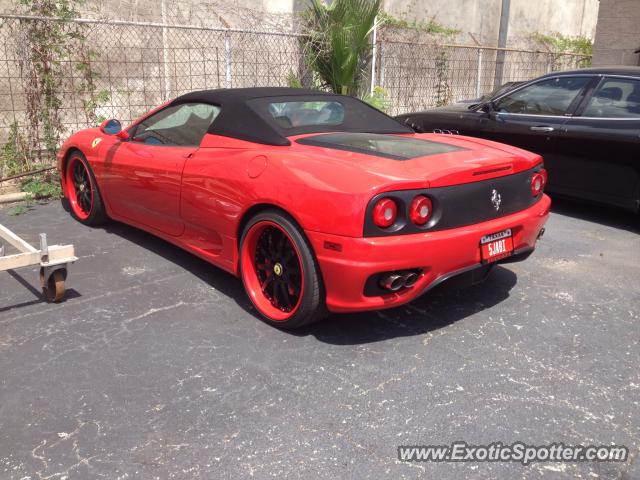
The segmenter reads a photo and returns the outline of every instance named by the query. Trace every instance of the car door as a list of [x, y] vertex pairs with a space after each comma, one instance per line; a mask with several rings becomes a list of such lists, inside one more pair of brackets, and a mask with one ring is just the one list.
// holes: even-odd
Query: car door
[[556, 155], [556, 141], [564, 125], [585, 94], [594, 76], [558, 76], [544, 78], [512, 91], [494, 101], [489, 116], [491, 120], [485, 128], [484, 138], [519, 147], [542, 155], [551, 180], [560, 175]]
[[615, 205], [634, 210], [638, 209], [640, 174], [640, 78], [605, 76], [599, 82], [593, 93], [582, 102], [575, 115], [565, 123], [564, 130], [557, 140], [558, 162], [562, 163], [571, 174], [567, 174], [557, 188], [558, 192]]
[[180, 202], [182, 174], [186, 160], [195, 154], [206, 131], [219, 111], [217, 106], [199, 103], [186, 103], [177, 105], [170, 105], [138, 122], [128, 130], [129, 139], [118, 143], [112, 151], [106, 156], [103, 186], [109, 199], [109, 205], [115, 214], [168, 235], [178, 236], [184, 231], [184, 224], [180, 216]]

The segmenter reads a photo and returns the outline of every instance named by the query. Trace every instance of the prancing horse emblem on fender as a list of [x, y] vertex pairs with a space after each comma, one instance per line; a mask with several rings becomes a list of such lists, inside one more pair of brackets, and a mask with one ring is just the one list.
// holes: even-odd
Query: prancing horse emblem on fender
[[102, 140], [103, 139], [98, 137], [94, 139], [92, 143], [92, 148], [95, 148]]
[[491, 203], [497, 212], [500, 208], [501, 202], [501, 196], [497, 190], [493, 189], [491, 193]]

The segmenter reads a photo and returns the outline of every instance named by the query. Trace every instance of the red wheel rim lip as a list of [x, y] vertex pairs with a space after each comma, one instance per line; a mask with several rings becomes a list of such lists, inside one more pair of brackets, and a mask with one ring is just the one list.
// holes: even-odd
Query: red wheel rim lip
[[77, 164], [81, 164], [86, 173], [90, 188], [91, 200], [91, 208], [93, 207], [93, 185], [86, 165], [80, 157], [74, 156], [70, 160], [66, 170], [67, 196], [71, 207], [78, 218], [85, 220], [90, 216], [91, 210], [87, 212], [80, 206], [75, 189], [75, 182], [73, 178], [73, 172]]
[[[288, 232], [278, 224], [272, 221], [266, 220], [262, 220], [252, 225], [247, 234], [243, 244], [241, 253], [242, 269], [241, 275], [249, 296], [255, 307], [264, 315], [273, 321], [278, 322], [283, 322], [291, 318], [298, 310], [300, 306], [304, 292], [305, 285], [304, 280], [305, 273], [300, 254], [298, 249]], [[297, 257], [300, 268], [301, 283], [300, 288], [300, 293], [297, 301], [291, 311], [285, 312], [275, 307], [263, 292], [259, 281], [255, 264], [255, 256], [258, 240], [263, 231], [269, 227], [273, 227], [282, 232], [291, 244]]]

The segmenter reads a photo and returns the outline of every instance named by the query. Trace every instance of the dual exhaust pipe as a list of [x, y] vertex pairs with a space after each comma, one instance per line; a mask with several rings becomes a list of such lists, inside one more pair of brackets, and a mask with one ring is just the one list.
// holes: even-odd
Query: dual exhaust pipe
[[383, 288], [393, 292], [395, 292], [403, 288], [408, 288], [413, 286], [417, 282], [421, 275], [421, 272], [413, 271], [405, 271], [403, 272], [391, 272], [383, 275], [381, 279], [380, 283]]

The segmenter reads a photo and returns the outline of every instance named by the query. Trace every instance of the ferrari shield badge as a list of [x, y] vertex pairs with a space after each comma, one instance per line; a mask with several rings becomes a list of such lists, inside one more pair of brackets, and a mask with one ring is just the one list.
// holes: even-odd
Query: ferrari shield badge
[[92, 148], [93, 148], [97, 147], [102, 140], [102, 138], [98, 137], [92, 141]]

